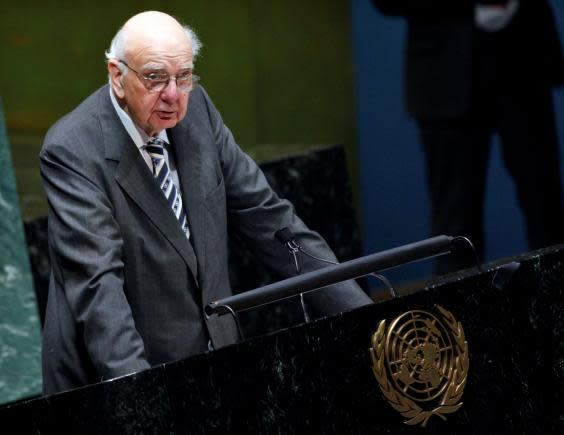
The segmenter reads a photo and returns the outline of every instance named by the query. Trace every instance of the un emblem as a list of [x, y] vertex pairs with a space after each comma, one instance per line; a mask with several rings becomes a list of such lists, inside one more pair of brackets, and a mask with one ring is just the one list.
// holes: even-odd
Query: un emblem
[[372, 347], [370, 351], [373, 363], [373, 371], [384, 396], [393, 408], [406, 418], [405, 424], [425, 426], [432, 415], [436, 415], [446, 420], [445, 415], [456, 411], [463, 405], [460, 401], [466, 382], [469, 364], [467, 344], [462, 326], [449, 311], [437, 305], [438, 316], [426, 311], [418, 310], [409, 311], [397, 317], [386, 328], [386, 320], [381, 321], [377, 330], [372, 337]]

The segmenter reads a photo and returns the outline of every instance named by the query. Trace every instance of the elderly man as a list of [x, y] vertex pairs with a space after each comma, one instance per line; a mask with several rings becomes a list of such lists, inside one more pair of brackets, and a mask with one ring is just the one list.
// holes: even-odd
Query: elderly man
[[[95, 92], [76, 109], [56, 123], [47, 134], [39, 159], [49, 204], [49, 235], [52, 270], [43, 338], [44, 393], [52, 393], [119, 376], [223, 346], [237, 340], [233, 320], [227, 317], [207, 319], [203, 314], [205, 304], [231, 294], [227, 267], [227, 223], [254, 247], [262, 261], [287, 276], [295, 274], [287, 251], [273, 236], [278, 229], [288, 227], [308, 250], [320, 257], [335, 259], [333, 254], [318, 234], [308, 229], [295, 214], [292, 205], [274, 194], [257, 165], [240, 149], [192, 70], [200, 44], [195, 34], [168, 15], [158, 12], [144, 12], [129, 19], [116, 35], [107, 54], [110, 83]], [[372, 302], [355, 283], [345, 283], [307, 294], [306, 303], [312, 315], [328, 315]], [[304, 257], [300, 265], [306, 272], [322, 266]]]

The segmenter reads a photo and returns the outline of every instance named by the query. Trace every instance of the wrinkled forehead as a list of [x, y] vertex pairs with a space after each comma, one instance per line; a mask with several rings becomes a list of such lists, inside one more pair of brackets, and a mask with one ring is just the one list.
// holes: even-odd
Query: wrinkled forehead
[[192, 47], [184, 29], [179, 25], [172, 25], [162, 26], [151, 26], [135, 27], [131, 29], [127, 29], [126, 48], [126, 54], [127, 58], [139, 65], [144, 65], [148, 63], [164, 63], [178, 65], [192, 64], [193, 58]]

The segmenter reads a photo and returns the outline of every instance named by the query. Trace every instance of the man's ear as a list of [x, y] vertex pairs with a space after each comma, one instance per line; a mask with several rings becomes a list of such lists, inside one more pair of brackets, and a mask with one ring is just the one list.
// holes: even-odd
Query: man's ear
[[113, 59], [108, 61], [108, 72], [110, 80], [114, 93], [118, 98], [123, 99], [125, 93], [123, 87], [123, 81], [124, 75], [122, 71], [119, 67], [119, 62]]

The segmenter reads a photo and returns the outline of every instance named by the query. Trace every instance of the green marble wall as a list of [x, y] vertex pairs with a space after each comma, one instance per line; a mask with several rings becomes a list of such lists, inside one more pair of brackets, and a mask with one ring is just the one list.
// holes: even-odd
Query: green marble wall
[[22, 222], [9, 145], [5, 127], [2, 105], [0, 100], [0, 404], [36, 395], [41, 392], [40, 347], [40, 324]]

